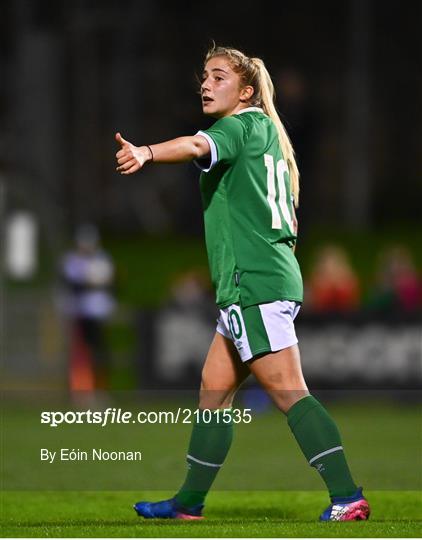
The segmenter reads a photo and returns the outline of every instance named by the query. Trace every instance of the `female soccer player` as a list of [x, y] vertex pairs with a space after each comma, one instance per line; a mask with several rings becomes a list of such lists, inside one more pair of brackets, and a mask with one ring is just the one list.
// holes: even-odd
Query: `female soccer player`
[[205, 58], [201, 89], [203, 113], [217, 119], [211, 129], [161, 143], [136, 147], [117, 133], [115, 138], [121, 147], [117, 154], [117, 171], [125, 175], [135, 173], [148, 163], [176, 163], [194, 161], [202, 171], [200, 183], [204, 212], [206, 242], [212, 280], [220, 313], [215, 334], [203, 368], [199, 408], [214, 410], [212, 422], [199, 418], [193, 427], [187, 458], [189, 468], [183, 485], [172, 499], [155, 503], [139, 502], [134, 507], [138, 515], [148, 518], [201, 519], [206, 496], [229, 450], [232, 440], [233, 424], [223, 422], [219, 411], [230, 408], [236, 391], [251, 371], [282, 412], [286, 414], [288, 423], [309, 464], [318, 470], [329, 490], [331, 505], [320, 515], [320, 520], [363, 520], [369, 517], [369, 505], [350, 475], [337, 426], [325, 409], [308, 391], [302, 372], [294, 322], [303, 298], [302, 278], [294, 252], [297, 229], [294, 207], [298, 204], [299, 187], [298, 172], [291, 143], [275, 109], [273, 83], [261, 59], [248, 57], [241, 52], [230, 48], [213, 47]]

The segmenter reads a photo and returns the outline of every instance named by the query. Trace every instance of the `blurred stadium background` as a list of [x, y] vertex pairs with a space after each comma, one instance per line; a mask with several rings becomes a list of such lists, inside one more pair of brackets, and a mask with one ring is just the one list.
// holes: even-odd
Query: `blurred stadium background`
[[[12, 389], [92, 390], [96, 383], [86, 367], [95, 355], [106, 372], [100, 386], [109, 390], [195, 386], [212, 333], [215, 311], [209, 287], [196, 168], [192, 165], [148, 167], [143, 173], [125, 179], [114, 173], [115, 131], [138, 144], [158, 142], [208, 126], [201, 114], [195, 75], [201, 71], [203, 56], [211, 42], [232, 45], [264, 59], [275, 81], [280, 111], [295, 146], [301, 173], [300, 238], [297, 249], [306, 284], [306, 301], [298, 322], [305, 372], [312, 388], [418, 389], [421, 382], [422, 251], [421, 246], [422, 154], [421, 3], [374, 0], [267, 2], [174, 2], [139, 0], [102, 0], [84, 1], [17, 0], [0, 3], [0, 208], [3, 254], [0, 280], [2, 307], [2, 387]], [[100, 261], [85, 281], [73, 282], [65, 267], [74, 253], [75, 234], [101, 237]], [[84, 347], [70, 302], [86, 291], [104, 294], [99, 302], [111, 301], [109, 308], [98, 308], [97, 326], [83, 326], [93, 347]]]

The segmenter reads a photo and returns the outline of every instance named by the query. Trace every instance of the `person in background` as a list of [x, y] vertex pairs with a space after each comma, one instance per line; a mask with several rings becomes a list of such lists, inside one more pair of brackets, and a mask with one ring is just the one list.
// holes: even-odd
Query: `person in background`
[[417, 271], [410, 251], [405, 246], [397, 245], [388, 248], [380, 254], [378, 264], [374, 287], [370, 295], [369, 304], [370, 308], [391, 312], [414, 313], [420, 310], [422, 306], [422, 283]]
[[332, 245], [324, 247], [318, 254], [315, 265], [308, 281], [306, 289], [306, 297], [309, 307], [309, 311], [320, 313], [349, 313], [354, 311], [360, 306], [360, 287], [356, 274], [351, 266], [346, 253], [342, 248]]
[[109, 357], [104, 332], [104, 324], [112, 314], [115, 304], [112, 292], [114, 273], [114, 267], [110, 256], [101, 249], [98, 231], [96, 227], [90, 224], [84, 224], [78, 228], [75, 237], [75, 248], [64, 255], [61, 261], [60, 273], [63, 290], [62, 305], [62, 312], [70, 320], [71, 326], [69, 376], [69, 386], [71, 391], [84, 391], [105, 390], [108, 386]]
[[174, 381], [181, 380], [187, 389], [191, 383], [196, 382], [201, 372], [204, 354], [206, 354], [208, 344], [212, 337], [212, 328], [211, 323], [215, 320], [216, 314], [208, 277], [201, 269], [193, 268], [174, 277], [171, 284], [170, 295], [160, 312], [158, 319], [159, 337], [157, 341], [157, 355], [154, 363], [157, 375], [164, 381]]

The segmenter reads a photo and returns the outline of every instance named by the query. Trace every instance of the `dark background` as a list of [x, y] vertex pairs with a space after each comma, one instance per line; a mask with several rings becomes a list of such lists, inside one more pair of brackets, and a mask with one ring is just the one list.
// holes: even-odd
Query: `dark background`
[[264, 59], [275, 80], [289, 69], [302, 77], [303, 96], [296, 108], [283, 101], [283, 88], [278, 88], [278, 101], [281, 114], [295, 144], [302, 173], [302, 201], [299, 217], [305, 229], [323, 223], [362, 229], [396, 223], [418, 223], [422, 198], [421, 165], [422, 118], [421, 41], [422, 3], [417, 1], [337, 0], [281, 2], [177, 2], [126, 0], [77, 1], [17, 0], [0, 3], [1, 83], [0, 130], [0, 173], [7, 190], [8, 208], [27, 206], [36, 212], [48, 237], [55, 244], [81, 221], [94, 221], [104, 229], [158, 234], [169, 231], [196, 235], [201, 233], [200, 206], [194, 166], [157, 166], [131, 178], [121, 178], [114, 173], [115, 130], [136, 144], [157, 142], [183, 134], [193, 134], [208, 123], [201, 115], [195, 76], [201, 72], [203, 56], [214, 38], [217, 44], [231, 45]]
[[[43, 374], [44, 381], [63, 380], [69, 345], [55, 302], [58, 261], [71, 244], [76, 227], [85, 221], [98, 225], [105, 249], [112, 255], [116, 270], [115, 296], [118, 306], [108, 328], [116, 380], [133, 387], [133, 370], [139, 363], [142, 335], [153, 315], [142, 310], [169, 304], [180, 286], [179, 274], [194, 271], [207, 274], [197, 170], [193, 165], [151, 165], [140, 173], [126, 178], [115, 173], [115, 131], [136, 144], [151, 144], [208, 127], [210, 120], [202, 116], [196, 76], [201, 73], [204, 55], [212, 43], [237, 47], [251, 56], [263, 57], [277, 88], [278, 108], [295, 147], [301, 175], [301, 203], [298, 212], [300, 237], [297, 254], [306, 281], [315, 264], [313, 253], [326, 244], [338, 244], [348, 257], [361, 287], [359, 302], [365, 303], [383, 266], [382, 251], [398, 244], [415, 261], [411, 271], [416, 275], [421, 270], [422, 132], [421, 33], [422, 1], [334, 0], [187, 2], [124, 0], [0, 0], [0, 216], [3, 225], [16, 212], [27, 211], [37, 226], [36, 267], [32, 276], [19, 280], [0, 272], [0, 286], [5, 313], [1, 328], [8, 375], [19, 381]], [[396, 339], [419, 373], [416, 342], [404, 332]], [[389, 356], [392, 376], [403, 370], [404, 353], [391, 352]], [[408, 319], [390, 303], [390, 309], [399, 321]], [[377, 334], [367, 349], [384, 342]], [[381, 347], [377, 354], [381, 364], [387, 353]], [[415, 315], [417, 325], [422, 304], [422, 294]], [[375, 357], [365, 350], [362, 359]], [[201, 338], [201, 347], [206, 349], [208, 341]], [[202, 351], [194, 360], [202, 364]], [[212, 292], [205, 303], [212, 305]], [[418, 325], [409, 330], [417, 335]]]

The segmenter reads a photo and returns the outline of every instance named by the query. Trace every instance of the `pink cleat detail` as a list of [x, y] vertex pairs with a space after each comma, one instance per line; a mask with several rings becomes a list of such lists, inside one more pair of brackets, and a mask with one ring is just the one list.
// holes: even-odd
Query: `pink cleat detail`
[[368, 502], [364, 499], [351, 503], [347, 505], [333, 505], [330, 518], [331, 521], [354, 521], [367, 520], [370, 514], [370, 510]]
[[340, 497], [332, 498], [332, 504], [321, 514], [320, 521], [360, 521], [367, 520], [370, 515], [370, 507], [362, 492], [362, 488], [359, 488], [354, 495], [350, 497]]
[[180, 513], [177, 514], [177, 519], [192, 520], [200, 520], [204, 519], [204, 516], [198, 516], [186, 514]]

